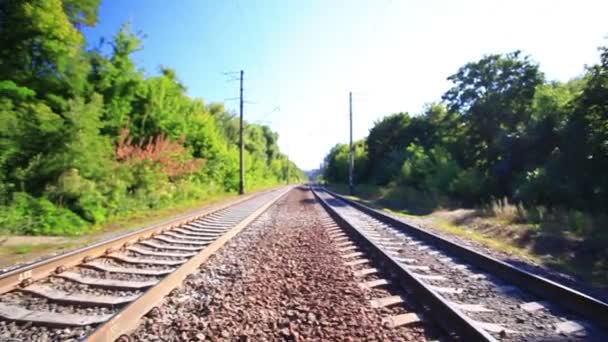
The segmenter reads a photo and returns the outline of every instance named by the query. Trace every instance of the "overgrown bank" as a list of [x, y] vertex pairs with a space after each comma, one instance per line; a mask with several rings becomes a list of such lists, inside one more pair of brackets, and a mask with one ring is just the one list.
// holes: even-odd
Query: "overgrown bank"
[[[81, 30], [96, 25], [99, 1], [75, 1], [44, 0], [35, 2], [12, 1], [4, 4], [0, 18], [0, 233], [47, 235], [79, 235], [111, 220], [132, 216], [141, 211], [178, 206], [238, 190], [238, 121], [220, 104], [207, 104], [201, 99], [191, 98], [173, 70], [163, 66], [158, 75], [148, 76], [132, 59], [133, 54], [142, 49], [140, 37], [125, 26], [110, 40], [89, 50]], [[265, 126], [246, 124], [246, 181], [250, 189], [271, 186], [301, 179], [303, 173], [277, 148], [278, 135]]]

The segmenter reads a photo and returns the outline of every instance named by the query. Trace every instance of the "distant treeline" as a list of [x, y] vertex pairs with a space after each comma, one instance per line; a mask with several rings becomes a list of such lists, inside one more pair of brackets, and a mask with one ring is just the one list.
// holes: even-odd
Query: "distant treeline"
[[[436, 204], [455, 202], [466, 205], [477, 205], [505, 199], [525, 207], [562, 208], [578, 210], [595, 214], [606, 214], [608, 207], [608, 48], [600, 48], [601, 63], [587, 67], [585, 74], [566, 83], [546, 81], [537, 64], [519, 52], [502, 55], [488, 55], [478, 61], [466, 64], [448, 78], [454, 85], [442, 96], [442, 101], [428, 105], [420, 115], [404, 113], [392, 114], [375, 123], [367, 138], [356, 143], [355, 172], [355, 183], [389, 184], [415, 190], [434, 199]], [[346, 183], [348, 179], [348, 145], [340, 144], [333, 147], [325, 159], [324, 178], [331, 183]]]
[[[39, 0], [35, 1], [3, 1], [0, 10], [0, 231], [30, 234], [78, 234], [113, 217], [130, 215], [143, 209], [160, 208], [204, 198], [208, 195], [237, 190], [239, 177], [238, 122], [221, 104], [205, 104], [203, 100], [190, 98], [173, 70], [162, 66], [160, 76], [147, 77], [130, 56], [142, 48], [140, 38], [125, 25], [110, 41], [100, 43], [96, 49], [87, 50], [81, 28], [96, 25], [99, 0]], [[246, 180], [249, 187], [269, 186], [304, 177], [302, 173], [277, 147], [278, 135], [265, 126], [246, 124]]]

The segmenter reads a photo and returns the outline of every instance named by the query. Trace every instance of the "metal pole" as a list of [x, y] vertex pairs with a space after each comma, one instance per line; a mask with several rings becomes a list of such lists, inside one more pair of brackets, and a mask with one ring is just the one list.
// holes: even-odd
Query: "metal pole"
[[244, 73], [242, 69], [240, 72], [240, 142], [239, 140], [240, 148], [240, 175], [239, 194], [245, 194], [245, 176], [244, 153], [244, 131], [243, 108], [243, 77]]
[[350, 124], [350, 142], [349, 165], [349, 191], [351, 195], [354, 195], [354, 157], [353, 134], [353, 130], [352, 107], [352, 92], [349, 92], [349, 102]]

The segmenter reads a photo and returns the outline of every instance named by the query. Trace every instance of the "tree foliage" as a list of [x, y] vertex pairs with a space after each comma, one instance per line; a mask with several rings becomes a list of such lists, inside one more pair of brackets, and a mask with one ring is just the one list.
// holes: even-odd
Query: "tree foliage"
[[[585, 75], [567, 82], [545, 81], [538, 65], [518, 51], [503, 55], [488, 55], [475, 62], [468, 63], [448, 78], [454, 85], [442, 96], [442, 103], [429, 104], [419, 116], [402, 113], [389, 115], [375, 123], [364, 143], [366, 155], [357, 157], [367, 161], [364, 169], [358, 171], [356, 177], [360, 183], [395, 184], [406, 186], [431, 195], [438, 199], [447, 198], [467, 204], [481, 204], [504, 198], [523, 205], [573, 209], [601, 213], [608, 207], [608, 101], [608, 48], [600, 48], [600, 64], [589, 66]], [[330, 182], [347, 183], [346, 163], [349, 154], [344, 144], [331, 149], [325, 160], [324, 178]]]
[[[119, 215], [129, 215], [142, 209], [163, 207], [185, 201], [200, 199], [211, 193], [236, 191], [238, 187], [238, 121], [220, 104], [207, 104], [201, 99], [190, 98], [174, 70], [164, 65], [157, 76], [147, 77], [132, 59], [133, 54], [142, 49], [143, 34], [133, 32], [128, 24], [123, 26], [108, 44], [112, 47], [107, 55], [103, 46], [87, 51], [81, 27], [96, 25], [99, 0], [47, 0], [25, 1], [2, 1], [0, 8], [0, 230], [30, 234], [81, 234], [93, 225]], [[278, 135], [266, 126], [246, 124], [246, 174], [248, 187], [270, 186], [303, 178], [303, 173], [277, 148]]]

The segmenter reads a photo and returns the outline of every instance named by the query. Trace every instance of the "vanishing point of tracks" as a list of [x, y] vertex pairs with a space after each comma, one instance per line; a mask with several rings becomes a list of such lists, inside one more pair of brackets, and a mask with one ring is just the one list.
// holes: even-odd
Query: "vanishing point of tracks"
[[112, 341], [137, 327], [140, 318], [153, 308], [167, 294], [226, 242], [285, 194], [287, 187], [252, 196], [248, 196], [225, 205], [191, 214], [67, 253], [17, 268], [0, 275], [0, 341], [45, 340], [64, 341], [69, 340]]
[[313, 187], [316, 196], [342, 229], [333, 228], [330, 232], [345, 252], [343, 256], [349, 265], [356, 267], [355, 275], [362, 278], [362, 285], [370, 288], [386, 286], [396, 287], [402, 290], [402, 295], [388, 296], [372, 301], [372, 305], [379, 307], [397, 305], [405, 300], [417, 302], [417, 312], [387, 318], [388, 324], [405, 324], [425, 318], [442, 328], [447, 338], [469, 341], [608, 341], [608, 305], [584, 294], [482, 254], [401, 221], [383, 213], [322, 189]]

